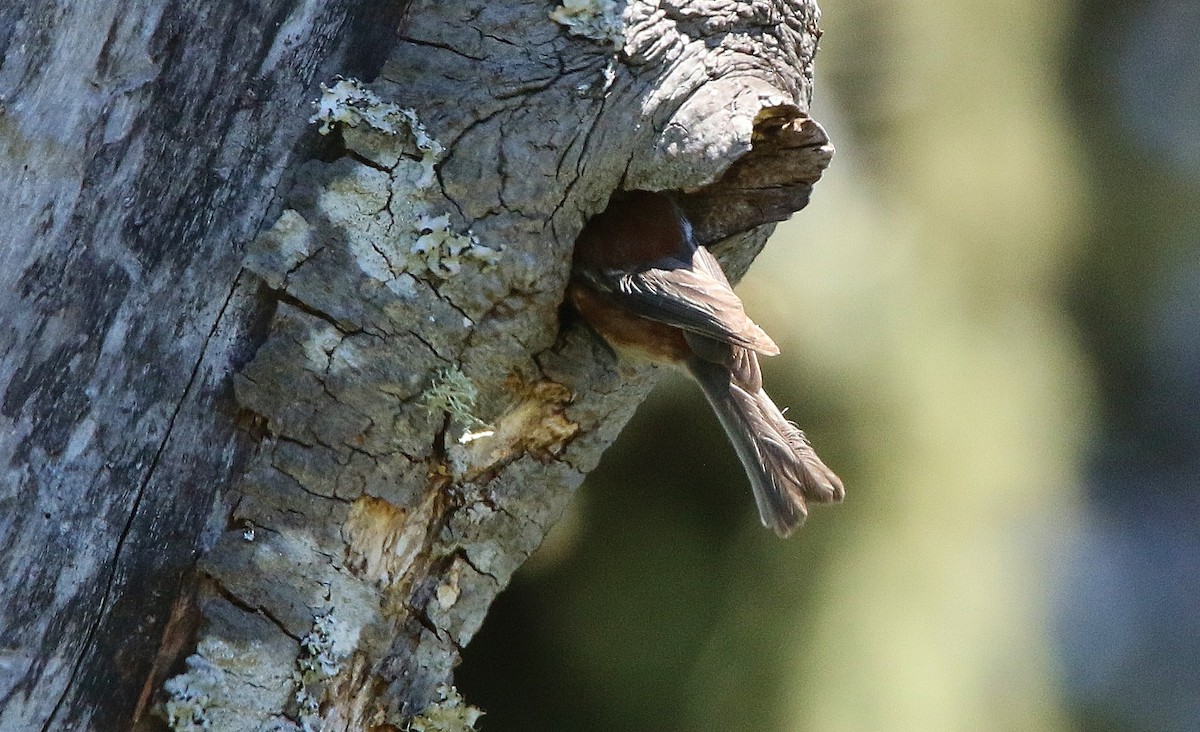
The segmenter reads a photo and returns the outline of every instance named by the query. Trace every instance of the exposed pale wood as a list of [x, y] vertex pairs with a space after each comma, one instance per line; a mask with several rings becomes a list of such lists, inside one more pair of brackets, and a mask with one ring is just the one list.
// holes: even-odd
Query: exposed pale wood
[[[619, 18], [550, 16], [546, 2], [430, 2], [408, 6], [397, 46], [371, 89], [377, 96], [339, 127], [344, 145], [316, 146], [264, 227], [264, 214], [307, 116], [313, 70], [338, 42], [348, 8], [282, 5], [249, 17], [168, 17], [163, 10], [124, 8], [109, 25], [69, 15], [55, 24], [30, 9], [5, 48], [0, 152], [28, 168], [5, 184], [12, 239], [4, 249], [5, 311], [14, 325], [0, 336], [4, 389], [2, 447], [12, 466], [4, 493], [0, 728], [106, 728], [164, 697], [182, 729], [188, 720], [225, 730], [310, 727], [331, 730], [399, 727], [412, 714], [469, 717], [447, 688], [460, 650], [480, 627], [490, 602], [535, 547], [652, 384], [649, 369], [619, 363], [582, 325], [559, 317], [574, 236], [616, 187], [672, 189], [735, 273], [742, 271], [776, 222], [804, 204], [832, 149], [808, 116], [817, 11], [809, 2], [631, 2]], [[182, 652], [189, 661], [158, 695], [158, 679]], [[69, 55], [39, 37], [72, 28]], [[193, 644], [189, 598], [194, 596], [205, 620]], [[495, 434], [462, 444], [459, 436], [486, 426]], [[475, 401], [453, 410], [446, 393], [466, 399], [469, 382]], [[117, 693], [101, 698], [97, 686], [115, 677]], [[241, 245], [264, 228], [243, 263]], [[64, 120], [60, 129], [38, 128], [48, 117]], [[200, 552], [199, 573], [184, 575]]]

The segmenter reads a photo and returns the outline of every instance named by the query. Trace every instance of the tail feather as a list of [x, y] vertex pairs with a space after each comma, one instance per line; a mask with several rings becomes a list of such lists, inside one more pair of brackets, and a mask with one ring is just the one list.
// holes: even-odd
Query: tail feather
[[761, 388], [754, 391], [744, 388], [733, 380], [729, 369], [721, 365], [696, 359], [689, 363], [689, 369], [700, 385], [731, 441], [749, 477], [762, 523], [782, 537], [788, 536], [806, 520], [808, 502], [822, 503], [842, 501], [845, 488], [840, 480], [819, 458], [802, 431], [787, 419]]

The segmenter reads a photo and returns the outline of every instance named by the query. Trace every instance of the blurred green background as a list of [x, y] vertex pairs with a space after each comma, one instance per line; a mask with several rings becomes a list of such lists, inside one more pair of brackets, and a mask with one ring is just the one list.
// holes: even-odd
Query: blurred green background
[[697, 389], [670, 373], [583, 488], [570, 515], [501, 597], [457, 675], [467, 699], [485, 709], [484, 731], [848, 730], [1199, 730], [1200, 726], [1200, 141], [1200, 2], [1189, 0], [1110, 2], [825, 0], [814, 116], [828, 128], [838, 150], [809, 207], [780, 228], [739, 289], [751, 314], [779, 342], [784, 354], [766, 364], [767, 387], [849, 487], [844, 506], [814, 509], [806, 528], [784, 543], [759, 526], [744, 475]]

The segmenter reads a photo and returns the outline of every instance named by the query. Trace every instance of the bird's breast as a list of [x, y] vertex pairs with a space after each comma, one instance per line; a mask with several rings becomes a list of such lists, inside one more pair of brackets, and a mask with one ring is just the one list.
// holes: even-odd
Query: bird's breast
[[682, 330], [669, 325], [642, 317], [629, 309], [613, 302], [608, 296], [576, 281], [570, 286], [569, 295], [574, 306], [585, 319], [612, 347], [620, 352], [657, 363], [679, 366], [693, 354], [685, 338]]

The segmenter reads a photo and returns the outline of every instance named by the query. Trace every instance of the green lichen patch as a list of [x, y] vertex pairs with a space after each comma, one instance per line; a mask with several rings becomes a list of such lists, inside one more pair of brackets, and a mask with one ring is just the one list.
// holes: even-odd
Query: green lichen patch
[[425, 405], [431, 412], [448, 414], [452, 420], [466, 428], [459, 440], [464, 443], [493, 434], [494, 429], [474, 414], [479, 396], [478, 388], [460, 369], [453, 367], [441, 371], [436, 383], [425, 392], [424, 399]]

